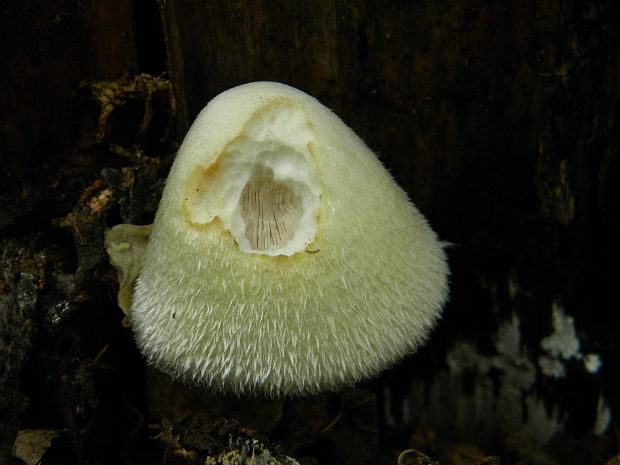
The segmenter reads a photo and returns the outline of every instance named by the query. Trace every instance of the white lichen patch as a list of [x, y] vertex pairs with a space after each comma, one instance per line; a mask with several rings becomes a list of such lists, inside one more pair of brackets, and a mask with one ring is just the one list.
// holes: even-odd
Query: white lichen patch
[[605, 398], [601, 395], [598, 400], [597, 409], [594, 427], [593, 432], [598, 435], [602, 435], [606, 433], [611, 423], [612, 419], [612, 414], [610, 409]]
[[[582, 354], [574, 319], [566, 314], [556, 302], [551, 309], [552, 332], [540, 342], [546, 354], [539, 359], [532, 357], [531, 348], [524, 343], [519, 317], [516, 312], [500, 324], [493, 340], [496, 353], [482, 352], [475, 343], [469, 340], [456, 340], [446, 355], [447, 370], [435, 373], [430, 381], [426, 382], [416, 379], [411, 384], [411, 394], [402, 406], [410, 411], [402, 414], [402, 419], [413, 417], [416, 424], [423, 424], [426, 428], [440, 430], [448, 425], [461, 432], [471, 432], [470, 438], [481, 441], [496, 441], [498, 429], [523, 458], [540, 459], [541, 463], [548, 463], [545, 448], [559, 434], [563, 433], [571, 412], [563, 409], [564, 405], [540, 397], [537, 387], [549, 380], [541, 380], [541, 375], [550, 376], [556, 373], [565, 374], [567, 360], [583, 365], [589, 373], [598, 373], [603, 363], [597, 354]], [[596, 408], [595, 422], [592, 426], [594, 434], [606, 434], [612, 421], [612, 413], [602, 394], [597, 404], [591, 403], [592, 409]], [[391, 391], [386, 387], [384, 410], [391, 412], [397, 411], [391, 404]], [[390, 414], [391, 425], [395, 425], [396, 419]], [[584, 404], [592, 399], [584, 398]]]
[[575, 330], [574, 322], [574, 318], [564, 314], [564, 309], [554, 302], [552, 306], [552, 321], [553, 333], [541, 341], [541, 347], [548, 352], [551, 356], [568, 360], [579, 355], [580, 343]]
[[542, 339], [541, 346], [546, 353], [538, 358], [538, 364], [543, 374], [550, 377], [557, 378], [562, 378], [566, 376], [566, 363], [568, 360], [575, 359], [582, 361], [586, 370], [591, 373], [597, 373], [603, 364], [598, 354], [589, 354], [583, 355], [581, 352], [581, 344], [577, 335], [574, 322], [574, 318], [565, 314], [563, 308], [555, 301], [552, 306], [552, 324], [553, 332], [548, 336]]
[[597, 354], [588, 354], [583, 357], [584, 368], [585, 367], [587, 371], [593, 374], [598, 372], [602, 366], [602, 362], [600, 356]]
[[538, 364], [543, 374], [550, 377], [556, 378], [560, 378], [565, 377], [566, 373], [564, 362], [560, 359], [546, 356], [540, 356], [538, 360]]
[[564, 310], [554, 301], [552, 308], [552, 326], [553, 330], [552, 334], [544, 338], [541, 342], [541, 346], [547, 353], [539, 357], [539, 366], [543, 374], [556, 378], [560, 378], [566, 375], [565, 361], [578, 356], [580, 348], [580, 343], [575, 330], [573, 318], [564, 314]]
[[447, 355], [448, 370], [437, 374], [430, 386], [423, 383], [413, 383], [410, 408], [417, 423], [439, 429], [446, 423], [461, 431], [469, 431], [475, 424], [475, 431], [471, 434], [477, 438], [497, 438], [499, 424], [504, 432], [512, 437], [519, 436], [514, 445], [524, 453], [542, 448], [553, 435], [564, 430], [558, 409], [550, 409], [535, 395], [536, 365], [529, 357], [523, 344], [519, 316], [515, 313], [500, 325], [494, 339], [496, 354], [481, 353], [473, 342], [465, 341], [456, 341]]

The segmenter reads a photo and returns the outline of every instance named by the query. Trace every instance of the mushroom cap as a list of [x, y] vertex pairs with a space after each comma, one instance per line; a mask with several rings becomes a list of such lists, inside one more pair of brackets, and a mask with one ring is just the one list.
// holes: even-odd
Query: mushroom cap
[[215, 97], [197, 117], [179, 150], [166, 184], [135, 290], [131, 314], [135, 338], [147, 361], [178, 379], [237, 394], [274, 396], [307, 394], [336, 389], [378, 374], [418, 348], [438, 319], [448, 292], [448, 268], [443, 247], [426, 221], [367, 146], [337, 116], [311, 96], [281, 83], [257, 82], [235, 87]]

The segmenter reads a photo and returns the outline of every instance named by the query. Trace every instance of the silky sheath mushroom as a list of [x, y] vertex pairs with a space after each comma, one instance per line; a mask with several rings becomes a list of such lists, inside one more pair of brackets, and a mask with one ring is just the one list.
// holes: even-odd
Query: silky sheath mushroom
[[417, 349], [437, 321], [448, 292], [445, 250], [428, 223], [365, 144], [332, 112], [309, 95], [286, 85], [264, 81], [238, 86], [217, 96], [199, 114], [180, 148], [168, 178], [146, 250], [133, 297], [131, 320], [136, 340], [147, 361], [176, 378], [226, 392], [272, 396], [309, 394], [338, 388], [375, 375]]

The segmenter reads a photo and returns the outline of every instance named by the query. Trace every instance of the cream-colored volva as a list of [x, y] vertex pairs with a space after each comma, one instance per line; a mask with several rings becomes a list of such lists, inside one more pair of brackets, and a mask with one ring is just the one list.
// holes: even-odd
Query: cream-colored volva
[[417, 349], [437, 320], [447, 296], [447, 264], [442, 245], [424, 219], [365, 144], [337, 116], [309, 95], [283, 84], [260, 82], [240, 86], [220, 94], [200, 113], [183, 142], [169, 176], [155, 220], [134, 294], [131, 317], [137, 343], [148, 361], [176, 378], [239, 394], [297, 395], [335, 389], [375, 375]]

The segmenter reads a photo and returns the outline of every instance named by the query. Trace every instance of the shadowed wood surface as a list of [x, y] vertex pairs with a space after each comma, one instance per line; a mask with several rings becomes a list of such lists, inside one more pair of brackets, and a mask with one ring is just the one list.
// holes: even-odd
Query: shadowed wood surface
[[[11, 451], [18, 445], [46, 463], [193, 463], [226, 449], [222, 439], [231, 435], [242, 442], [255, 437], [239, 427], [256, 428], [265, 449], [281, 443], [281, 453], [312, 463], [396, 463], [400, 451], [413, 448], [444, 464], [472, 463], [484, 455], [502, 456], [504, 464], [602, 464], [618, 453], [620, 372], [617, 329], [615, 260], [619, 255], [620, 207], [617, 109], [620, 89], [619, 12], [613, 1], [526, 2], [446, 1], [191, 1], [187, 0], [80, 2], [26, 0], [5, 5], [0, 12], [2, 63], [0, 102], [0, 151], [4, 168], [0, 181], [0, 463], [21, 463]], [[345, 392], [304, 399], [270, 402], [229, 399], [178, 386], [145, 367], [115, 301], [117, 282], [103, 249], [103, 229], [122, 222], [151, 223], [175, 151], [189, 125], [208, 100], [229, 87], [256, 80], [275, 80], [298, 87], [334, 110], [372, 148], [449, 246], [453, 288], [445, 316], [425, 348], [376, 380]], [[234, 418], [237, 423], [212, 423], [221, 418]]]

